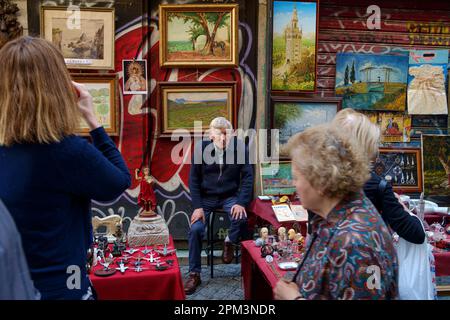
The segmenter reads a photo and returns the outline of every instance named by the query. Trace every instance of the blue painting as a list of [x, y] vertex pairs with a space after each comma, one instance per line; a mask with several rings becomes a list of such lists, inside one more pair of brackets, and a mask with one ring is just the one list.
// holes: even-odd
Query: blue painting
[[338, 53], [336, 60], [336, 78], [335, 91], [338, 96], [343, 96], [343, 108], [349, 107], [354, 109], [365, 110], [377, 110], [404, 111], [406, 104], [406, 94], [408, 71], [408, 56], [378, 55], [347, 53]]

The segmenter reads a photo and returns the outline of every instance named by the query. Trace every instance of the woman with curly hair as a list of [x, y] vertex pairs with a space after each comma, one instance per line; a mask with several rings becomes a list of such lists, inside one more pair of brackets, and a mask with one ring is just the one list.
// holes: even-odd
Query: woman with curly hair
[[373, 205], [363, 192], [362, 187], [369, 178], [369, 165], [363, 149], [329, 125], [321, 125], [309, 129], [292, 137], [289, 141], [288, 147], [292, 161], [292, 172], [297, 192], [304, 207], [316, 213], [312, 221], [312, 234], [309, 238], [306, 252], [291, 283], [281, 279], [274, 290], [274, 298], [284, 300], [297, 299], [397, 299], [397, 259], [391, 236], [385, 224]]

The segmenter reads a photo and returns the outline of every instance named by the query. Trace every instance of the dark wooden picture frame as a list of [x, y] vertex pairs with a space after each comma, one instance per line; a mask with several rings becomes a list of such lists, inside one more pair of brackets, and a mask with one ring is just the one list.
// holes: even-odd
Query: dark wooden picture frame
[[373, 171], [382, 178], [386, 179], [386, 175], [391, 177], [390, 182], [394, 191], [399, 192], [419, 193], [423, 191], [422, 162], [422, 154], [420, 148], [379, 148], [379, 155], [374, 163]]

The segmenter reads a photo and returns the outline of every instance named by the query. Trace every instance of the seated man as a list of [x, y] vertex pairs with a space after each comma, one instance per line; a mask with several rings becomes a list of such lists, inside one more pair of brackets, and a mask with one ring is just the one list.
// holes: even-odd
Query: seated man
[[189, 234], [189, 275], [185, 285], [185, 294], [192, 294], [201, 282], [200, 276], [201, 268], [201, 258], [202, 242], [205, 230], [205, 224], [213, 210], [223, 208], [229, 215], [231, 225], [228, 235], [225, 240], [222, 260], [226, 263], [230, 263], [234, 257], [232, 244], [239, 242], [239, 237], [247, 239], [247, 217], [245, 208], [252, 199], [253, 181], [253, 167], [250, 163], [248, 150], [243, 142], [232, 136], [233, 129], [231, 123], [222, 116], [211, 120], [209, 136], [212, 141], [202, 141], [196, 145], [193, 154], [189, 182], [194, 212], [191, 217], [191, 228]]

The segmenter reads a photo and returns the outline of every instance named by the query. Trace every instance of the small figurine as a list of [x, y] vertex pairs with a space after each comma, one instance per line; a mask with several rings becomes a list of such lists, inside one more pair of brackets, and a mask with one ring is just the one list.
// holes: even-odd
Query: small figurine
[[267, 242], [269, 234], [268, 229], [269, 228], [264, 227], [262, 228], [261, 228], [260, 232], [260, 236], [263, 241]]
[[125, 252], [131, 255], [132, 255], [140, 250], [138, 249], [131, 248], [127, 250], [124, 250]]
[[157, 262], [160, 258], [159, 257], [155, 257], [154, 253], [152, 252], [149, 256], [149, 258], [143, 258], [146, 260], [150, 262], [151, 263]]
[[176, 251], [176, 249], [169, 249], [167, 248], [167, 244], [165, 244], [163, 250], [160, 250], [155, 248], [154, 251], [163, 256], [164, 257], [168, 256], [169, 255], [170, 255]]
[[127, 269], [128, 269], [123, 262], [123, 260], [120, 264], [119, 262], [119, 268], [116, 268], [116, 270], [120, 271], [121, 274], [124, 274]]
[[269, 255], [273, 255], [274, 251], [274, 249], [271, 245], [267, 244], [266, 244], [261, 247], [261, 257], [265, 258], [265, 257]]
[[144, 217], [153, 216], [157, 214], [155, 213], [156, 207], [156, 198], [152, 185], [153, 187], [154, 180], [149, 174], [150, 171], [148, 167], [144, 167], [142, 170], [142, 174], [143, 175], [139, 176], [139, 169], [136, 169], [135, 176], [136, 180], [140, 181], [140, 192], [138, 196], [138, 204], [141, 208], [140, 216]]
[[108, 247], [108, 238], [104, 236], [99, 236], [97, 239], [98, 249], [105, 252]]
[[286, 239], [286, 228], [284, 227], [280, 227], [278, 230], [278, 238], [279, 242], [285, 241]]
[[139, 273], [143, 271], [148, 269], [149, 268], [144, 268], [140, 266], [142, 265], [139, 265], [135, 267], [134, 270], [135, 272]]
[[116, 229], [114, 234], [113, 234], [116, 238], [116, 240], [121, 242], [124, 243], [126, 242], [126, 238], [124, 233], [123, 231], [122, 224], [121, 222], [116, 224]]
[[104, 261], [99, 263], [104, 267], [103, 269], [99, 269], [94, 272], [94, 274], [98, 276], [105, 277], [113, 275], [116, 271], [115, 269], [108, 268], [113, 261], [113, 259], [109, 258], [105, 258], [103, 255], [102, 261]]
[[294, 241], [296, 236], [296, 231], [293, 229], [289, 229], [288, 234], [288, 239], [292, 241]]
[[113, 257], [120, 257], [122, 254], [121, 247], [119, 243], [119, 241], [115, 241], [113, 245], [113, 249], [112, 253]]
[[260, 238], [256, 239], [255, 241], [255, 245], [259, 247], [261, 247], [268, 242], [268, 228], [264, 227], [260, 229]]

